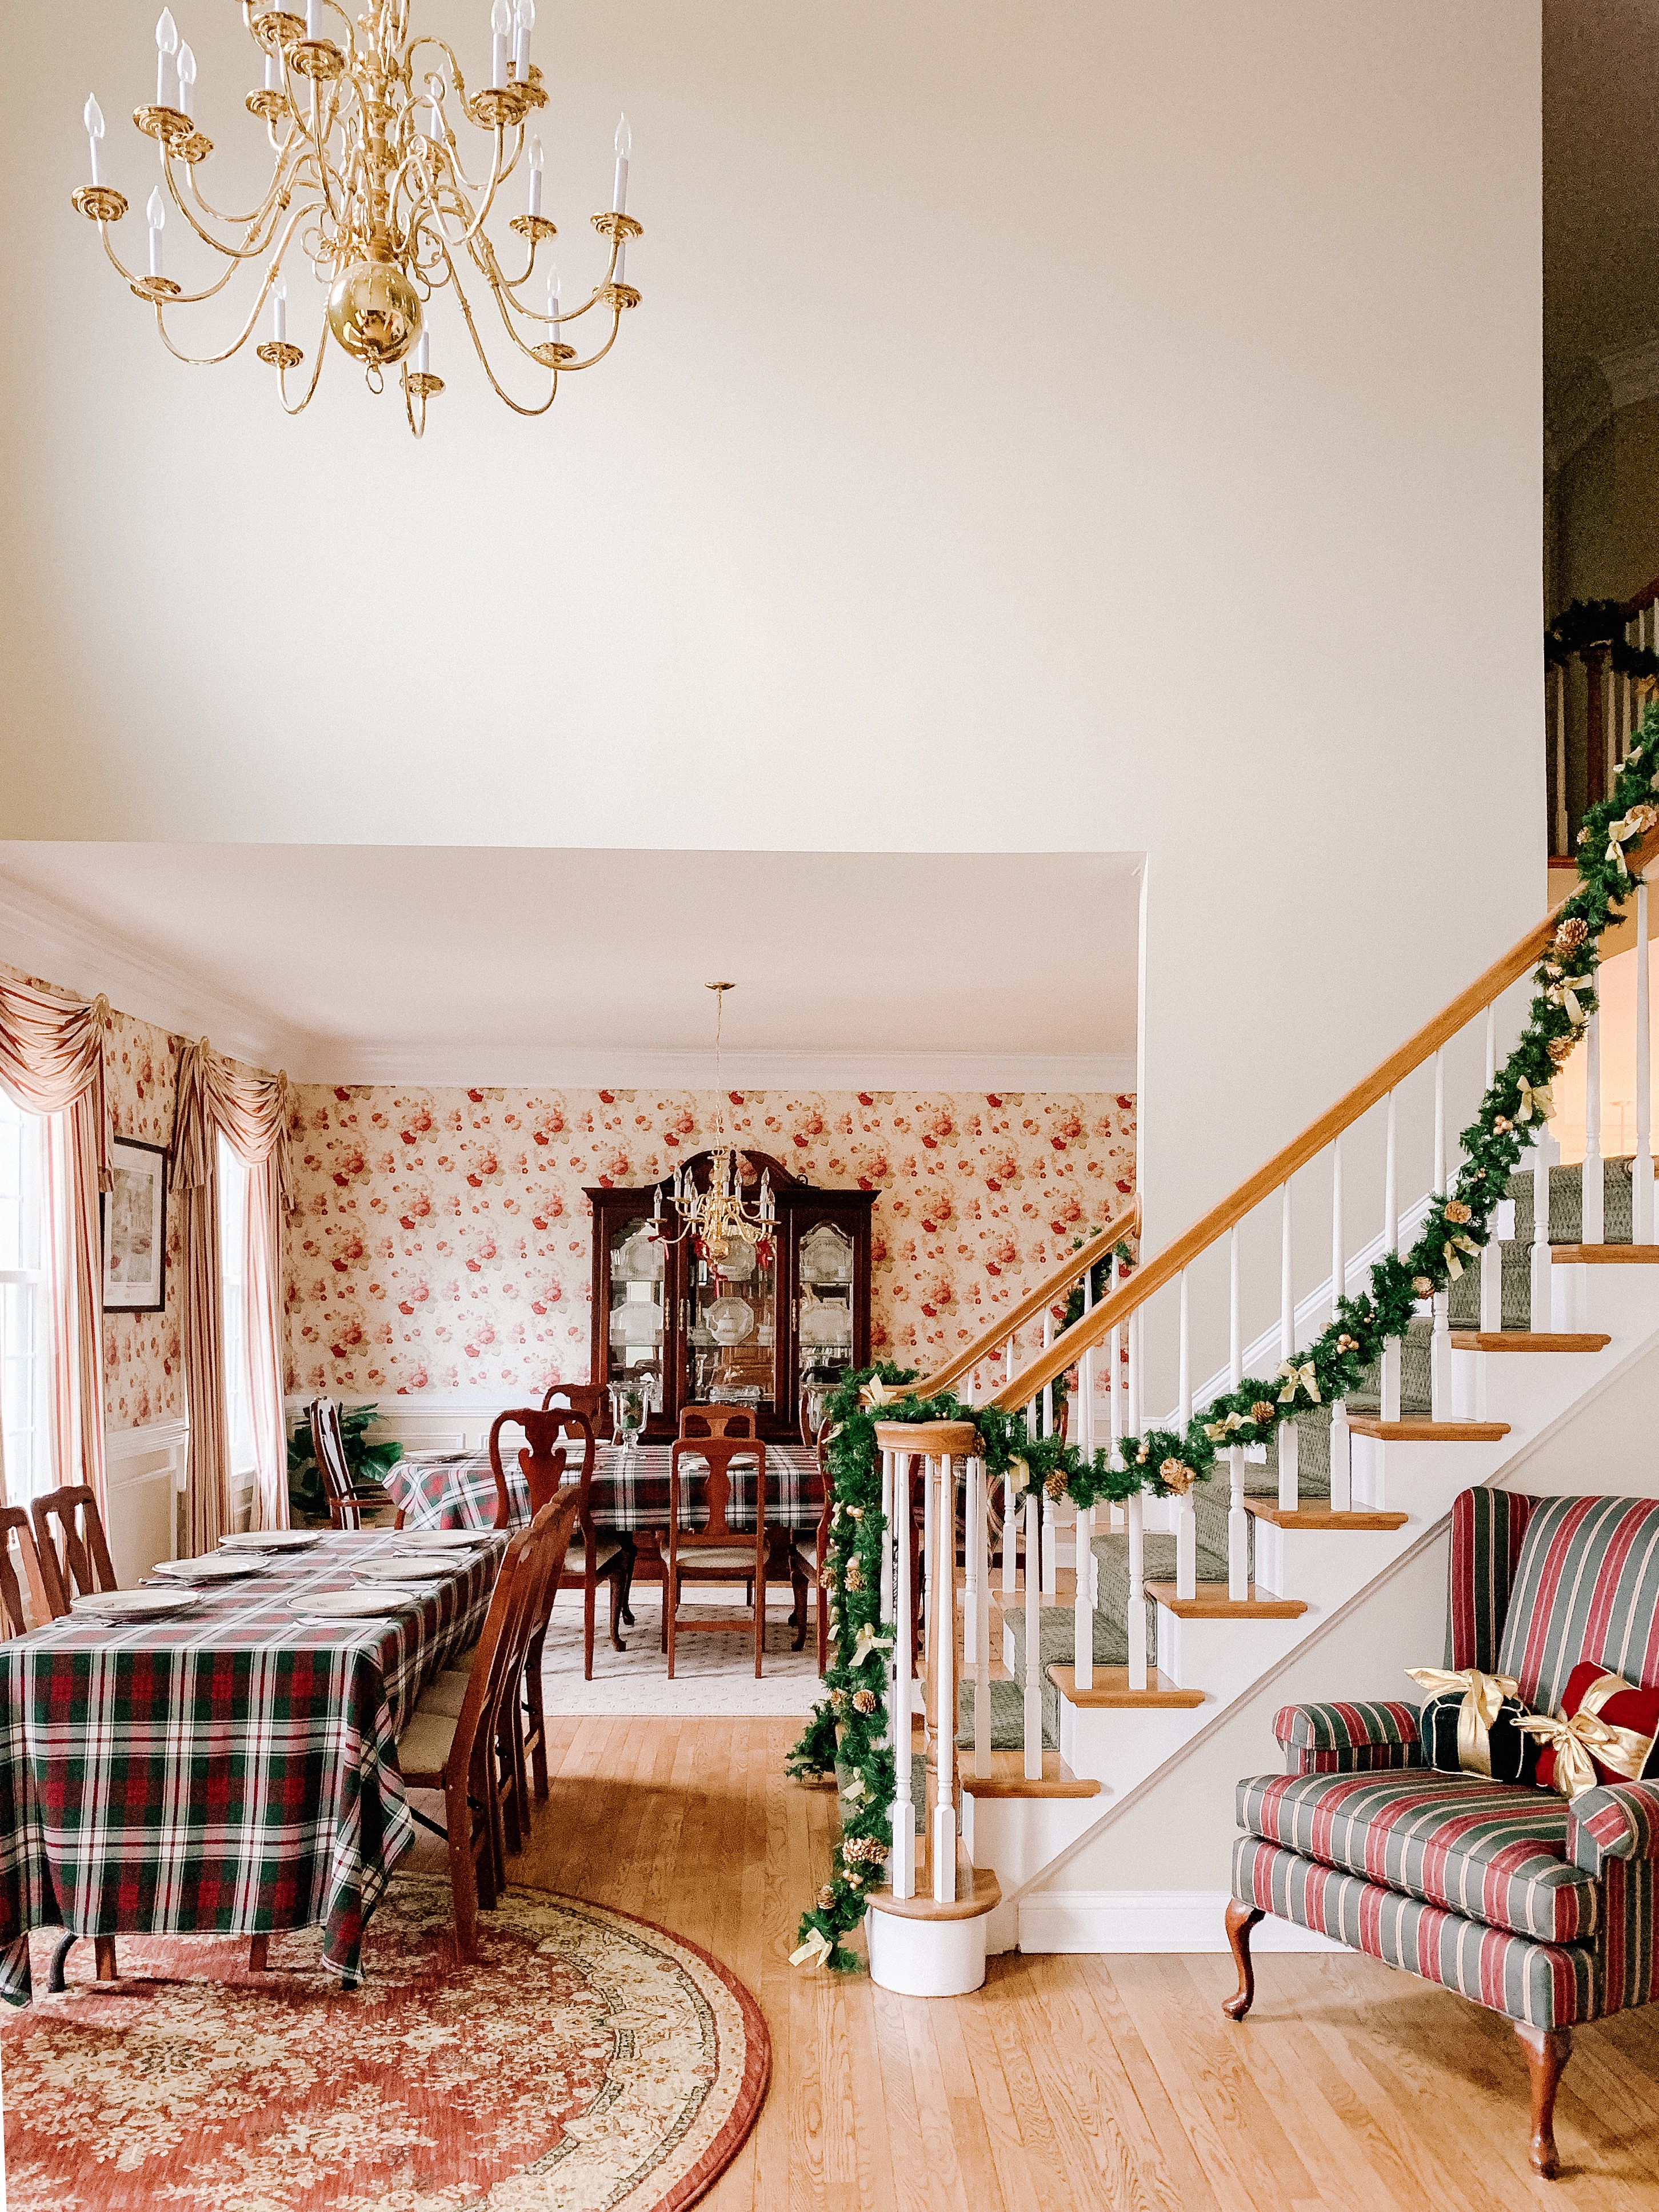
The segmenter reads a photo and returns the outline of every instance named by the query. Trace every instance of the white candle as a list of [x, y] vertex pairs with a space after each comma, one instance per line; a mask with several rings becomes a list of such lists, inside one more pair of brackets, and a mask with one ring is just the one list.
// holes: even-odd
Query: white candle
[[187, 116], [193, 115], [193, 88], [197, 75], [197, 63], [192, 50], [187, 43], [180, 43], [177, 59], [177, 69], [179, 90], [178, 105], [181, 112]]
[[631, 132], [624, 112], [620, 118], [614, 142], [617, 157], [613, 195], [613, 211], [625, 212], [629, 157], [631, 151]]
[[277, 63], [274, 54], [268, 50], [264, 55], [264, 88], [267, 92], [277, 90]]
[[557, 326], [560, 316], [560, 301], [558, 273], [556, 264], [548, 275], [547, 283], [546, 317], [550, 327], [548, 333], [549, 339], [557, 339], [560, 335]]
[[279, 344], [286, 342], [286, 279], [279, 277], [272, 291], [272, 334], [274, 341]]
[[520, 83], [527, 80], [530, 36], [535, 23], [534, 0], [517, 0], [514, 19], [514, 75]]
[[538, 136], [532, 137], [528, 153], [528, 215], [533, 218], [540, 216], [541, 209], [544, 159], [542, 144]]
[[433, 96], [430, 102], [430, 118], [427, 135], [434, 145], [441, 146], [444, 143], [441, 106], [437, 98]]
[[495, 0], [490, 18], [492, 34], [492, 65], [491, 85], [496, 88], [505, 88], [508, 79], [509, 36], [512, 26], [512, 15], [507, 0]]
[[316, 42], [321, 39], [320, 19], [320, 0], [307, 0], [306, 9], [306, 37], [308, 41]]
[[88, 136], [90, 153], [90, 181], [95, 187], [102, 183], [100, 160], [100, 143], [105, 132], [105, 121], [94, 96], [89, 96], [83, 112], [83, 120]]
[[149, 276], [159, 278], [163, 274], [162, 258], [162, 233], [166, 218], [165, 206], [158, 188], [153, 188], [147, 204], [149, 246]]
[[620, 237], [616, 243], [616, 259], [611, 282], [620, 286], [625, 280], [625, 260], [627, 240], [625, 237]]
[[428, 374], [429, 367], [429, 335], [423, 326], [416, 343], [415, 359], [415, 373], [422, 375]]
[[169, 9], [164, 8], [156, 25], [155, 40], [158, 51], [156, 106], [167, 108], [173, 105], [174, 90], [173, 61], [179, 43], [176, 26]]

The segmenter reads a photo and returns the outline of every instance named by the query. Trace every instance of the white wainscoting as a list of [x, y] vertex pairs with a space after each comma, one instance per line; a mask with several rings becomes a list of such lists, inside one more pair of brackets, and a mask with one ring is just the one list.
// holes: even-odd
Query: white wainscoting
[[[507, 1404], [520, 1402], [540, 1406], [540, 1390], [525, 1393], [518, 1402], [498, 1393], [422, 1393], [418, 1398], [370, 1395], [341, 1395], [337, 1401], [343, 1409], [371, 1402], [378, 1407], [377, 1417], [369, 1432], [373, 1441], [396, 1440], [412, 1451], [483, 1449], [494, 1419]], [[310, 1397], [291, 1395], [285, 1401], [285, 1417], [289, 1435], [305, 1418]]]
[[122, 1430], [106, 1430], [106, 1468], [108, 1493], [107, 1536], [118, 1583], [128, 1588], [149, 1573], [157, 1561], [178, 1556], [179, 1501], [185, 1491], [188, 1422], [179, 1418]]

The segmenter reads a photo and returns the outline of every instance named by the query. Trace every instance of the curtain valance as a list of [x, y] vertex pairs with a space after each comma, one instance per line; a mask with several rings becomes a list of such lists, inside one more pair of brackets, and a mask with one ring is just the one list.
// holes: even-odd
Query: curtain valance
[[203, 1185], [213, 1174], [215, 1133], [222, 1133], [245, 1163], [256, 1167], [275, 1159], [276, 1193], [284, 1212], [293, 1209], [288, 1127], [290, 1088], [284, 1071], [273, 1076], [240, 1068], [203, 1040], [183, 1048], [179, 1062], [171, 1179], [175, 1188], [190, 1189]]
[[106, 1191], [112, 1186], [103, 1052], [111, 1010], [102, 994], [89, 1001], [59, 995], [29, 984], [0, 978], [0, 1080], [25, 1109], [43, 1114], [63, 1112], [91, 1091], [97, 1188]]

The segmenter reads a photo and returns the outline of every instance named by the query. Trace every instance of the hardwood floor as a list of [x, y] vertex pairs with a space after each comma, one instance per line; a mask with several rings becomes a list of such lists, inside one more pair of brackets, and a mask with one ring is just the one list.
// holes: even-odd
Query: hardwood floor
[[1107, 2206], [1139, 2212], [1314, 2212], [1314, 2208], [1483, 2212], [1532, 2203], [1595, 2212], [1659, 2207], [1659, 2007], [1582, 2031], [1557, 2111], [1564, 2179], [1545, 2185], [1527, 2166], [1527, 2087], [1521, 2052], [1507, 2024], [1454, 1996], [1359, 1957], [1259, 1954], [1256, 2010], [1236, 2027], [1218, 2010], [1234, 1982], [1228, 1956], [1021, 1957], [994, 1959], [985, 1990], [960, 2001], [898, 2000], [854, 1978], [793, 1970], [787, 1962], [799, 1911], [828, 1863], [834, 1796], [787, 1782], [781, 1766], [795, 1723], [599, 1717], [551, 1722], [555, 1781], [529, 1850], [508, 1865], [510, 1880], [568, 1891], [660, 1922], [714, 1951], [760, 1996], [775, 2042], [772, 2092], [750, 2144], [703, 2203], [720, 2212], [1060, 2212]]

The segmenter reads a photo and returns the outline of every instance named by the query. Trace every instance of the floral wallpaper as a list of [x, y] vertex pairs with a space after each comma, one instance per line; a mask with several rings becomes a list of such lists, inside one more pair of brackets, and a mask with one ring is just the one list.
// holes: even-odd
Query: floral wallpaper
[[[106, 1425], [125, 1429], [185, 1414], [181, 1373], [182, 1257], [179, 1224], [171, 1200], [167, 1211], [164, 1313], [105, 1315], [105, 1404]], [[106, 1051], [106, 1086], [113, 1134], [166, 1146], [172, 1143], [177, 1041], [164, 1029], [115, 1011]], [[65, 987], [1, 963], [6, 975], [52, 991]]]
[[[297, 1088], [293, 1159], [299, 1206], [290, 1220], [288, 1275], [289, 1389], [366, 1395], [544, 1387], [589, 1374], [592, 1215], [582, 1188], [651, 1183], [709, 1143], [715, 1099], [709, 1092], [305, 1086]], [[732, 1091], [725, 1109], [733, 1134], [816, 1184], [874, 1189], [872, 1332], [878, 1352], [919, 1364], [949, 1353], [1018, 1297], [1031, 1274], [1054, 1263], [1079, 1230], [1107, 1220], [1134, 1188], [1136, 1101], [1127, 1095]]]

